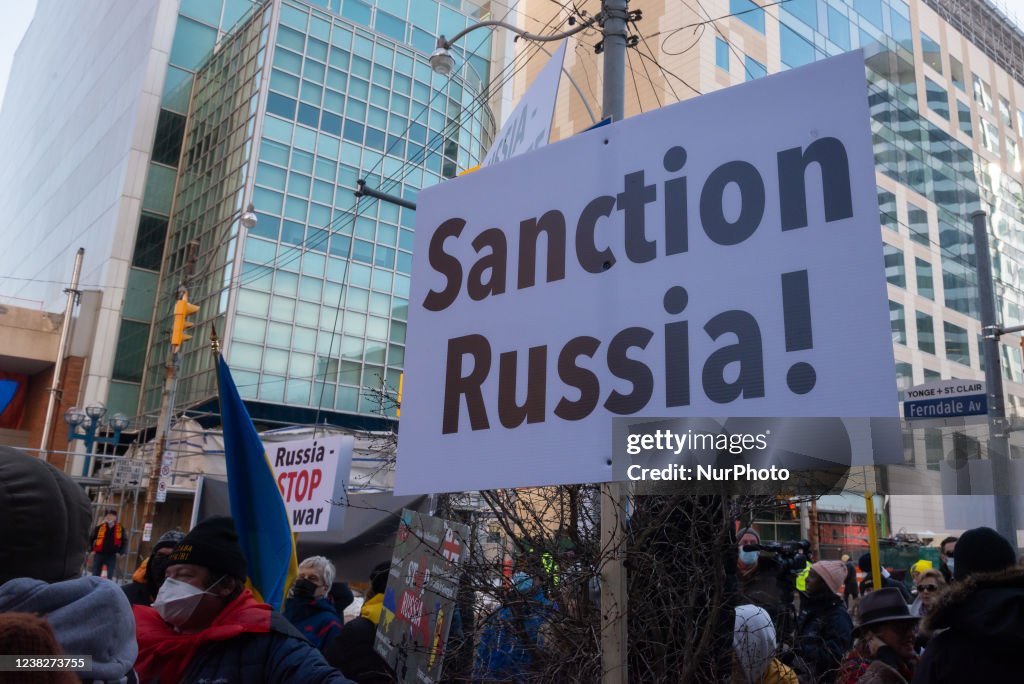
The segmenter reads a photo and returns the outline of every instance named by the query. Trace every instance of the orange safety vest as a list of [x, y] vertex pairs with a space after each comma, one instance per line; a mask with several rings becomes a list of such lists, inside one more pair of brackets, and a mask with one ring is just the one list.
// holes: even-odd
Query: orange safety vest
[[[97, 554], [102, 552], [104, 542], [107, 531], [108, 525], [103, 522], [99, 527], [93, 549]], [[119, 550], [122, 546], [123, 528], [119, 523], [114, 523], [114, 540], [115, 548]]]

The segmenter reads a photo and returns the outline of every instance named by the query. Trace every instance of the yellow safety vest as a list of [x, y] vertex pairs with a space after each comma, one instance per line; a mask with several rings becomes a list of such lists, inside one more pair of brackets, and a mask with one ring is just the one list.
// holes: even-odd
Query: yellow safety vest
[[811, 562], [807, 560], [805, 567], [798, 575], [796, 579], [795, 584], [797, 590], [803, 592], [806, 590], [806, 581], [811, 569]]

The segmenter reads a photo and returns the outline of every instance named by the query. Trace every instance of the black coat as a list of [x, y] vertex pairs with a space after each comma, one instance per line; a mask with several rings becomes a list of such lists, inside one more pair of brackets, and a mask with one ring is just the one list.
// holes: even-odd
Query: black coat
[[973, 575], [955, 585], [945, 594], [940, 597], [925, 621], [925, 628], [930, 631], [942, 630], [931, 639], [915, 672], [913, 684], [933, 684], [975, 682], [979, 683], [1020, 681], [1022, 676], [1020, 656], [1024, 651], [1024, 569], [1012, 568], [1001, 572]]
[[796, 651], [815, 675], [815, 682], [824, 683], [833, 683], [844, 655], [851, 649], [853, 641], [853, 623], [840, 596], [831, 593], [822, 597], [803, 597], [801, 601], [801, 611], [797, 621]]
[[360, 616], [345, 624], [338, 636], [329, 643], [324, 652], [324, 656], [328, 663], [358, 684], [390, 684], [395, 681], [388, 666], [384, 660], [374, 649], [374, 644], [377, 627], [370, 619]]

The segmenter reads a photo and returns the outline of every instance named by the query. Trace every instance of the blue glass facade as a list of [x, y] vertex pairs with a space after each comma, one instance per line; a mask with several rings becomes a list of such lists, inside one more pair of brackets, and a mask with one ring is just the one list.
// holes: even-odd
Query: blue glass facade
[[[489, 74], [489, 37], [465, 41], [473, 56], [455, 55], [462, 69], [451, 79], [432, 73], [417, 32], [458, 32], [480, 8], [466, 3], [467, 15], [433, 2], [339, 2], [307, 3], [282, 1], [258, 39], [265, 43], [266, 60], [250, 87], [220, 95], [225, 100], [254, 103], [252, 126], [225, 121], [226, 107], [211, 102], [201, 114], [198, 84], [193, 100], [171, 231], [187, 239], [201, 232], [208, 243], [225, 249], [207, 248], [208, 275], [189, 290], [205, 300], [203, 323], [194, 335], [197, 344], [185, 350], [178, 404], [193, 403], [214, 396], [206, 325], [214, 325], [226, 339], [225, 351], [243, 397], [265, 403], [352, 413], [389, 413], [366, 389], [395, 392], [403, 364], [414, 211], [352, 194], [358, 180], [414, 201], [419, 189], [477, 164], [494, 133], [494, 119], [483, 101]], [[188, 230], [199, 195], [189, 195], [183, 181], [193, 174], [237, 167], [249, 179], [212, 186], [206, 201], [219, 209], [195, 231]], [[206, 160], [200, 128], [246, 130], [241, 156]], [[248, 187], [259, 220], [249, 232], [237, 228], [237, 216]], [[165, 273], [161, 311], [169, 311], [178, 269], [172, 265]], [[147, 405], [152, 407], [159, 398], [158, 372], [147, 385]], [[200, 70], [200, 79], [211, 78], [219, 68], [219, 54]], [[166, 343], [150, 359], [151, 371], [166, 353]], [[258, 40], [249, 34], [233, 36], [233, 41]]]

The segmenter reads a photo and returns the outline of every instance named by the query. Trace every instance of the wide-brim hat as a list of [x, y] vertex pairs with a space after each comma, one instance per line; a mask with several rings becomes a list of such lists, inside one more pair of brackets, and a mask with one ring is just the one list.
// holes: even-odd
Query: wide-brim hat
[[858, 607], [858, 619], [854, 632], [854, 636], [859, 636], [864, 628], [873, 625], [888, 622], [916, 622], [919, 618], [911, 615], [908, 607], [900, 591], [896, 588], [883, 588], [866, 593], [860, 600]]

